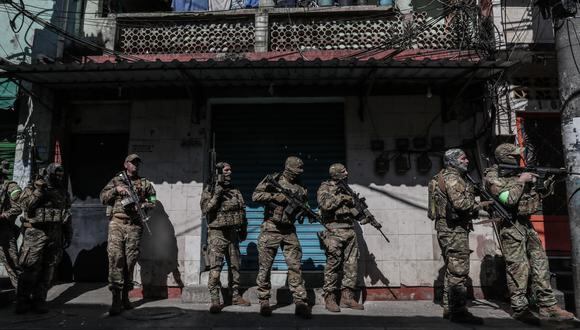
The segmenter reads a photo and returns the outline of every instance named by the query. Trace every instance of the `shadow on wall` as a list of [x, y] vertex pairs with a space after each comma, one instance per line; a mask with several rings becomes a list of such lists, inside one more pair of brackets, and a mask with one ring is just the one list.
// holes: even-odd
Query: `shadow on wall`
[[149, 224], [152, 234], [150, 236], [145, 229], [142, 237], [139, 264], [144, 298], [168, 298], [167, 285], [168, 275], [172, 274], [174, 280], [179, 287], [184, 287], [178, 267], [178, 251], [177, 242], [173, 225], [161, 202], [157, 201], [154, 209], [149, 212], [150, 218]]
[[82, 250], [78, 255], [73, 266], [73, 274], [75, 282], [108, 282], [108, 265], [107, 244], [107, 240], [89, 250]]
[[[389, 287], [390, 281], [382, 272], [376, 261], [375, 255], [369, 252], [368, 246], [364, 238], [362, 229], [359, 223], [355, 223], [355, 227], [354, 227], [357, 238], [359, 250], [357, 282], [360, 287], [371, 287], [375, 286], [382, 287]], [[363, 290], [363, 301], [367, 300], [366, 294], [366, 290]], [[365, 279], [368, 278], [370, 286], [366, 286]]]

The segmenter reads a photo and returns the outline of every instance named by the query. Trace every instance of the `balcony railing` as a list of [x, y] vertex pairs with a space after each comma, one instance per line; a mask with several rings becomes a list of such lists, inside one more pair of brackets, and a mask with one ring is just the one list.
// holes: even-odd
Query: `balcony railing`
[[464, 5], [440, 11], [436, 17], [420, 11], [402, 14], [384, 6], [360, 6], [301, 8], [267, 8], [234, 10], [219, 12], [120, 14], [116, 16], [116, 39], [115, 48], [122, 53], [135, 55], [152, 54], [223, 53], [274, 52], [320, 50], [363, 50], [370, 51], [388, 49], [429, 49], [476, 50], [485, 48], [486, 40], [479, 8], [474, 5]]

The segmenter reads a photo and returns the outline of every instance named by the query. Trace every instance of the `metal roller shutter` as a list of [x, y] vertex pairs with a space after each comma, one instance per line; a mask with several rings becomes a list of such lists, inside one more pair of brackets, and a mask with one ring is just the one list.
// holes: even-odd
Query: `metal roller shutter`
[[[253, 270], [257, 269], [257, 248], [256, 244], [263, 218], [263, 208], [251, 201], [251, 196], [258, 182], [267, 174], [282, 171], [285, 158], [290, 155], [296, 155], [304, 159], [305, 169], [302, 181], [308, 190], [310, 206], [317, 208], [316, 192], [321, 182], [327, 179], [329, 165], [336, 162], [345, 162], [345, 152], [343, 103], [323, 103], [291, 104], [281, 103], [279, 104], [243, 104], [213, 105], [212, 126], [215, 134], [216, 148], [218, 161], [226, 161], [232, 165], [234, 183], [241, 191], [246, 202], [249, 223], [248, 238], [240, 247], [242, 256], [242, 269]], [[297, 224], [297, 231], [303, 250], [303, 258], [302, 262], [304, 270], [322, 270], [326, 261], [324, 253], [320, 248], [316, 233], [322, 230], [321, 224]], [[287, 270], [283, 255], [279, 250], [272, 270]]]

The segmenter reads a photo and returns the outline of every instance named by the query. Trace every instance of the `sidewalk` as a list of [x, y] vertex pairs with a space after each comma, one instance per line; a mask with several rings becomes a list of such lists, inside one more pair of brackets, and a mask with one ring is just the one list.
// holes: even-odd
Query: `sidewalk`
[[[357, 329], [371, 330], [380, 329], [483, 329], [495, 328], [516, 329], [538, 329], [513, 320], [506, 312], [493, 303], [484, 302], [476, 303], [471, 309], [473, 313], [485, 319], [486, 325], [477, 327], [454, 324], [441, 318], [442, 310], [440, 306], [428, 301], [366, 302], [364, 311], [344, 310], [340, 313], [328, 313], [321, 304], [313, 307], [313, 319], [303, 320], [293, 315], [294, 305], [282, 306], [276, 309], [271, 317], [265, 318], [258, 314], [258, 305], [254, 304], [250, 307], [226, 306], [221, 314], [214, 315], [207, 312], [208, 304], [182, 303], [180, 299], [170, 299], [153, 301], [133, 300], [137, 308], [116, 317], [108, 317], [107, 312], [110, 301], [110, 293], [105, 284], [81, 283], [58, 285], [52, 289], [49, 294], [51, 312], [44, 315], [28, 314], [15, 316], [12, 305], [0, 309], [0, 329], [85, 329], [89, 330], [106, 329], [217, 329], [221, 330], [234, 329], [294, 330], [301, 329], [334, 329], [338, 330]], [[541, 328], [555, 328], [547, 325]]]

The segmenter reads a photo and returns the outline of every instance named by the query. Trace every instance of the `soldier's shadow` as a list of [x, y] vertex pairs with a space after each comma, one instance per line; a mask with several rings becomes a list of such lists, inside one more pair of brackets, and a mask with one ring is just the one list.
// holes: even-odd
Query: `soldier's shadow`
[[[367, 278], [369, 283], [372, 287], [378, 284], [378, 286], [389, 287], [390, 281], [383, 273], [376, 260], [376, 256], [372, 253], [370, 253], [368, 246], [365, 240], [361, 226], [356, 222], [354, 227], [358, 242], [359, 251], [360, 255], [358, 261], [357, 285], [360, 287], [366, 288], [367, 286], [365, 282]], [[363, 302], [367, 299], [367, 290], [363, 289], [361, 293]]]
[[174, 281], [180, 289], [184, 286], [178, 266], [178, 252], [177, 241], [175, 235], [175, 230], [162, 202], [158, 200], [154, 208], [149, 213], [150, 219], [148, 223], [151, 231], [151, 234], [144, 228], [143, 234], [140, 247], [141, 251], [139, 261], [140, 270], [143, 292], [143, 299], [166, 299], [168, 296], [168, 275], [172, 274]]

